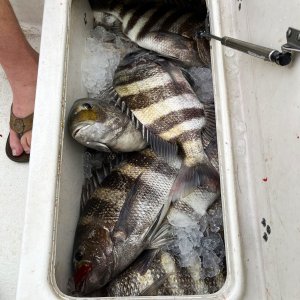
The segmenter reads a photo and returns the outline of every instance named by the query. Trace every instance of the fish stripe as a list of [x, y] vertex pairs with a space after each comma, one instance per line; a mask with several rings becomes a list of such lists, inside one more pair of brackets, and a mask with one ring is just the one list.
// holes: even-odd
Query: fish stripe
[[192, 167], [206, 160], [206, 155], [204, 152], [202, 143], [200, 138], [196, 139], [193, 135], [190, 135], [190, 140], [184, 141], [186, 142], [181, 142], [180, 147], [181, 145], [184, 155], [185, 159], [184, 160], [185, 165], [189, 167]]
[[128, 11], [127, 11], [123, 17], [122, 23], [122, 27], [123, 31], [123, 33], [128, 24], [130, 20], [133, 16], [135, 11], [136, 10], [132, 9]]
[[[191, 36], [190, 36], [193, 31], [194, 33], [197, 29], [198, 26], [199, 28], [201, 24], [198, 22], [194, 15], [190, 14], [188, 18], [183, 22], [181, 24], [179, 27], [178, 32], [181, 35], [188, 37], [193, 37]], [[189, 33], [191, 34], [188, 34]]]
[[183, 94], [172, 96], [160, 102], [151, 104], [151, 105], [145, 108], [135, 110], [134, 113], [138, 120], [143, 124], [147, 126], [153, 124], [157, 120], [169, 114], [174, 111], [182, 109], [201, 108], [201, 104], [198, 100], [194, 94]]
[[180, 199], [173, 204], [173, 208], [178, 210], [180, 212], [186, 215], [192, 219], [193, 220], [199, 221], [199, 220], [202, 216], [201, 214], [200, 216], [192, 206], [185, 202]]
[[155, 9], [151, 9], [139, 19], [133, 28], [129, 31], [128, 36], [130, 39], [136, 42], [137, 42], [137, 37], [139, 33], [143, 28], [144, 26], [155, 12], [156, 11]]
[[193, 140], [197, 140], [201, 139], [201, 129], [196, 129], [194, 130], [190, 130], [192, 131], [185, 132], [175, 138], [170, 140], [170, 142], [175, 142], [177, 141], [181, 143], [182, 144]]
[[153, 5], [149, 3], [146, 3], [146, 4], [139, 6], [134, 12], [128, 22], [126, 26], [122, 27], [124, 28], [124, 34], [127, 35], [130, 30], [132, 30], [139, 20], [143, 19], [144, 14], [146, 14], [152, 7], [153, 9]]
[[173, 26], [174, 22], [175, 22], [182, 16], [182, 12], [179, 10], [177, 10], [175, 11], [165, 19], [165, 20], [161, 25], [161, 30], [166, 31], [167, 31]]
[[189, 132], [198, 129], [198, 130], [202, 128], [205, 124], [205, 120], [206, 119], [197, 117], [197, 118], [187, 120], [181, 123], [177, 124], [170, 129], [166, 131], [159, 134], [159, 136], [163, 139], [168, 140], [166, 141], [172, 140], [175, 138], [176, 138], [186, 132]]
[[145, 37], [145, 35], [149, 33], [154, 26], [159, 26], [159, 22], [164, 20], [172, 13], [169, 8], [170, 7], [164, 6], [163, 6], [158, 9], [156, 9], [155, 13], [150, 17], [141, 29], [136, 38], [137, 41]]
[[104, 179], [102, 183], [101, 184], [101, 188], [109, 188], [113, 190], [119, 189], [118, 190], [124, 189], [124, 187], [122, 184], [123, 182], [126, 186], [127, 183], [132, 183], [133, 180], [126, 174], [119, 171], [112, 171], [112, 173]]
[[[170, 105], [175, 105], [171, 101], [176, 101], [174, 97], [179, 97], [181, 102], [189, 101], [192, 96], [196, 97], [188, 91], [185, 83], [179, 84], [175, 87], [172, 82], [167, 84], [162, 87], [156, 87], [148, 91], [144, 92], [140, 92], [135, 95], [125, 96], [121, 96], [122, 101], [124, 101], [132, 111], [136, 111], [148, 108], [155, 104], [162, 103], [168, 99], [171, 99]], [[179, 109], [181, 109], [180, 105], [175, 106]], [[195, 102], [193, 107], [200, 107], [195, 105]], [[157, 110], [161, 110], [158, 105]], [[189, 94], [191, 96], [185, 96]], [[161, 104], [164, 106], [166, 104]]]
[[133, 63], [136, 65], [131, 70], [131, 65], [122, 65], [118, 66], [118, 68], [114, 76], [114, 85], [120, 85], [132, 83], [141, 80], [141, 79], [155, 76], [156, 73], [157, 75], [157, 69], [153, 67], [153, 65], [146, 64], [142, 63], [140, 63], [135, 60]]
[[141, 92], [146, 92], [152, 90], [153, 88], [162, 87], [172, 82], [172, 80], [169, 74], [168, 73], [164, 73], [162, 74], [155, 74], [154, 76], [143, 79], [137, 81], [126, 83], [121, 85], [116, 82], [115, 84], [115, 88], [118, 94], [122, 97], [126, 96], [135, 95]]
[[168, 31], [172, 32], [173, 33], [179, 34], [179, 30], [183, 23], [184, 24], [187, 20], [188, 19], [189, 19], [191, 15], [190, 13], [186, 14], [183, 14], [181, 13], [180, 17], [175, 21], [173, 23], [168, 29]]
[[186, 109], [181, 109], [183, 110], [174, 111], [158, 119], [148, 127], [156, 134], [157, 134], [161, 133], [170, 129], [183, 120], [185, 120], [204, 117], [204, 110], [200, 108], [190, 108]]

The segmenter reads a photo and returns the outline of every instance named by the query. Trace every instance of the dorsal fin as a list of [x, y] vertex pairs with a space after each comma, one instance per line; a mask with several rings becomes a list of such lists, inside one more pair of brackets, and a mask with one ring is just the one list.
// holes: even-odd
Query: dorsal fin
[[126, 104], [119, 96], [115, 90], [112, 87], [110, 91], [114, 96], [115, 102], [115, 106], [118, 106], [124, 114], [125, 114], [129, 117], [137, 129], [141, 131], [143, 137], [154, 151], [159, 155], [163, 157], [168, 161], [172, 161], [174, 157], [176, 157], [178, 150], [177, 144], [166, 141], [161, 138], [153, 133], [143, 124], [138, 120], [130, 108]]
[[216, 139], [216, 126], [215, 111], [215, 107], [214, 103], [209, 103], [211, 104], [203, 104], [204, 106], [204, 111], [206, 124], [202, 132], [202, 139], [204, 147], [206, 147], [211, 141]]
[[91, 151], [91, 149], [87, 149], [89, 150], [84, 153], [84, 167], [85, 179], [82, 187], [81, 198], [81, 211], [84, 210], [86, 204], [94, 192], [100, 185], [105, 178], [119, 165], [124, 161], [127, 157], [126, 153], [114, 154], [113, 153], [114, 157], [108, 157], [113, 154], [107, 154], [95, 151]]

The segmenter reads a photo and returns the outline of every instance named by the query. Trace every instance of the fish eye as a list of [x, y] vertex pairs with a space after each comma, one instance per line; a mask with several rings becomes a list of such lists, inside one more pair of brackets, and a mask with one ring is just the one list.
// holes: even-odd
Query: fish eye
[[74, 257], [76, 261], [81, 261], [83, 258], [83, 252], [81, 251], [77, 251], [74, 256]]
[[83, 108], [88, 109], [86, 110], [92, 109], [92, 105], [88, 103], [83, 103], [82, 106]]

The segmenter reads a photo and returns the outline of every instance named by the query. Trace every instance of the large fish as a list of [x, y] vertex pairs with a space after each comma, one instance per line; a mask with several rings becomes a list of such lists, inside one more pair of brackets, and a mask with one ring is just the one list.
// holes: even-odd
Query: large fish
[[221, 273], [214, 278], [206, 279], [201, 279], [200, 276], [201, 263], [193, 265], [195, 266], [189, 268], [181, 267], [177, 258], [170, 251], [160, 250], [155, 256], [147, 270], [143, 270], [140, 265], [144, 263], [143, 260], [147, 259], [147, 255], [151, 255], [150, 251], [144, 252], [137, 260], [137, 261], [116, 278], [109, 283], [107, 289], [107, 296], [113, 297], [128, 296], [146, 296], [169, 295], [177, 296], [184, 295], [201, 295], [218, 291], [223, 285], [225, 281], [225, 277], [223, 273]]
[[[198, 254], [193, 249], [189, 249], [194, 255], [182, 254], [182, 243], [186, 244], [185, 238], [190, 241], [189, 246], [197, 248], [201, 247], [201, 243], [195, 235], [201, 237], [200, 227], [199, 222], [206, 213], [208, 209], [220, 196], [219, 181], [214, 182], [216, 192], [210, 192], [211, 188], [204, 186], [198, 186], [191, 194], [172, 203], [162, 226], [168, 225], [168, 235], [172, 237], [168, 252], [164, 243], [159, 250], [147, 250], [127, 269], [109, 283], [106, 291], [108, 296], [131, 296], [138, 295], [142, 296], [151, 295], [198, 295], [215, 292], [221, 288], [225, 280], [223, 271], [211, 278], [203, 278], [202, 263]], [[184, 240], [181, 239], [183, 233], [178, 233], [178, 227], [185, 227], [184, 236]], [[183, 267], [181, 261], [183, 255], [187, 267]]]
[[70, 133], [75, 140], [86, 147], [101, 151], [127, 152], [143, 150], [147, 144], [143, 138], [141, 132], [137, 130], [129, 118], [125, 115], [116, 107], [112, 103], [99, 99], [80, 99], [75, 102], [74, 103], [69, 114], [69, 119], [68, 124]]
[[201, 11], [197, 13], [193, 10], [187, 10], [168, 4], [160, 4], [155, 1], [129, 1], [109, 0], [105, 1], [101, 0], [90, 0], [91, 7], [96, 10], [112, 14], [121, 22], [123, 33], [134, 42], [143, 48], [154, 51], [168, 58], [174, 59], [183, 63], [188, 66], [207, 66], [210, 62], [210, 55], [209, 42], [205, 39], [195, 39], [196, 33], [205, 29], [205, 25], [206, 9], [205, 5], [201, 5]]
[[[160, 140], [163, 141], [169, 145], [178, 145], [180, 151], [183, 157], [183, 164], [180, 172], [172, 189], [171, 196], [172, 200], [178, 199], [188, 191], [190, 186], [194, 187], [198, 185], [201, 180], [205, 178], [218, 178], [218, 173], [211, 165], [204, 150], [202, 142], [202, 132], [205, 126], [206, 122], [205, 114], [203, 104], [199, 101], [192, 88], [181, 69], [177, 67], [171, 62], [152, 53], [141, 51], [137, 51], [126, 56], [117, 68], [114, 78], [114, 87], [118, 98], [117, 102], [132, 118], [136, 120], [136, 125], [140, 128], [154, 150], [159, 149]], [[151, 137], [159, 137], [159, 141]]]
[[73, 261], [74, 269], [73, 277], [70, 281], [70, 290], [81, 295], [86, 295], [101, 287], [131, 264], [143, 250], [149, 246], [153, 236], [169, 208], [168, 194], [177, 173], [177, 169], [171, 166], [161, 158], [157, 157], [151, 149], [141, 151], [128, 154], [128, 159], [109, 174], [100, 185], [96, 186], [95, 191], [90, 191], [91, 195], [83, 205], [75, 236]]

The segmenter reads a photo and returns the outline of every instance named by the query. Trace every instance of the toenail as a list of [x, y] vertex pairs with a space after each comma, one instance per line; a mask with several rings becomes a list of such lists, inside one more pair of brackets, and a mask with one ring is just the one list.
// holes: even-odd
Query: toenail
[[12, 149], [12, 154], [13, 156], [17, 156], [17, 153], [15, 149]]

